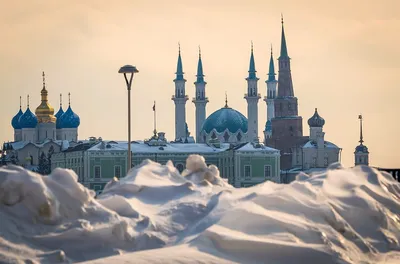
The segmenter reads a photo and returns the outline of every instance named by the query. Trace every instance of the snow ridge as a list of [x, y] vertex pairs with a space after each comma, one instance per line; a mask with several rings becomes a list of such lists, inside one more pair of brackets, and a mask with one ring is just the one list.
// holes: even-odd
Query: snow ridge
[[48, 176], [42, 176], [15, 166], [0, 167], [0, 262], [11, 263], [63, 263], [87, 261], [91, 263], [165, 263], [186, 262], [219, 263], [384, 263], [400, 261], [400, 185], [390, 175], [365, 166], [346, 169], [337, 164], [330, 166], [326, 172], [313, 175], [299, 174], [296, 181], [288, 185], [266, 182], [250, 188], [235, 189], [219, 176], [219, 170], [213, 165], [207, 167], [202, 156], [193, 155], [188, 158], [185, 171], [180, 175], [171, 162], [163, 165], [148, 160], [131, 170], [125, 178], [110, 181], [101, 195], [96, 198], [94, 192], [85, 188], [77, 182], [77, 176], [72, 170], [56, 169]]

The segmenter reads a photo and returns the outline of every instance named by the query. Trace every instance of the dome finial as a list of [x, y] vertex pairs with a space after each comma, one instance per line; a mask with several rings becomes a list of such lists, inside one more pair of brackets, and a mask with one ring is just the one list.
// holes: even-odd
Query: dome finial
[[29, 93], [27, 96], [27, 108], [29, 108], [29, 103], [30, 105], [29, 100]]
[[284, 24], [283, 13], [281, 13], [281, 20], [282, 26]]
[[62, 94], [60, 92], [60, 109], [62, 106]]
[[180, 43], [180, 42], [178, 42], [178, 50], [179, 56], [181, 52]]
[[361, 113], [358, 118], [359, 118], [360, 122], [360, 140], [359, 141], [361, 145], [364, 141], [363, 140], [362, 125], [362, 119], [363, 121]]
[[227, 93], [225, 90], [225, 108], [228, 108], [228, 100]]
[[201, 58], [201, 49], [199, 44], [199, 58]]
[[20, 110], [22, 107], [22, 97], [20, 95]]
[[71, 102], [70, 97], [70, 92], [68, 93], [69, 101], [69, 107]]
[[273, 55], [273, 51], [272, 42], [271, 45], [271, 57]]
[[42, 74], [43, 84], [43, 90], [47, 89], [46, 88], [45, 78], [45, 74], [43, 70]]
[[253, 54], [253, 41], [251, 41], [251, 51]]

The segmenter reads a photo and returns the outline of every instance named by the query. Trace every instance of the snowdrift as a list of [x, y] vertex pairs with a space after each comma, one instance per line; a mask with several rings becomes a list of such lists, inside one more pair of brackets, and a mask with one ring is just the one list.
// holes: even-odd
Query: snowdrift
[[235, 189], [220, 178], [218, 170], [214, 165], [207, 167], [202, 156], [193, 155], [187, 159], [187, 169], [182, 175], [169, 163], [162, 165], [147, 160], [135, 168], [123, 179], [114, 179], [107, 184], [102, 194], [96, 198], [94, 192], [85, 188], [77, 182], [77, 176], [72, 170], [56, 169], [48, 176], [42, 176], [15, 166], [0, 167], [0, 263], [66, 263], [87, 261], [87, 263], [268, 263], [400, 263], [400, 185], [390, 175], [365, 166], [348, 169], [341, 168], [338, 164], [332, 166], [324, 173], [313, 175], [300, 174], [295, 182], [285, 185], [268, 182], [250, 188]]

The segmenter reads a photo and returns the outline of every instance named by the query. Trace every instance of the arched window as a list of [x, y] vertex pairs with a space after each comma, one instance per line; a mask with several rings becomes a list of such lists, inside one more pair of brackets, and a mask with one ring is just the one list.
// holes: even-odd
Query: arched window
[[229, 138], [229, 134], [226, 132], [225, 131], [224, 138], [225, 142], [228, 142]]
[[240, 141], [241, 141], [242, 137], [241, 133], [238, 133], [237, 136], [237, 140]]
[[213, 132], [211, 137], [212, 139], [216, 139], [217, 137], [215, 133], [216, 132]]

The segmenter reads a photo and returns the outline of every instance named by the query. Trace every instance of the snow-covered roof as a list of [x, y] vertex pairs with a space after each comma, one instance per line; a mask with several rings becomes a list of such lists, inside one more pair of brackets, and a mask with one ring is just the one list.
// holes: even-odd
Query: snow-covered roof
[[5, 144], [9, 144], [11, 145], [13, 150], [18, 150], [22, 149], [29, 144], [32, 144], [38, 148], [41, 148], [47, 144], [51, 142], [52, 142], [60, 146], [61, 146], [61, 150], [65, 150], [68, 149], [69, 145], [69, 141], [67, 140], [54, 140], [46, 139], [44, 142], [40, 143], [33, 143], [29, 141], [21, 141], [5, 143]]
[[270, 152], [279, 153], [279, 150], [265, 146], [265, 145], [257, 143], [246, 143], [242, 146], [237, 148], [236, 151], [241, 152]]
[[[303, 148], [317, 148], [317, 146], [316, 142], [312, 141], [308, 141], [304, 146], [303, 144]], [[324, 147], [327, 148], [332, 148], [339, 149], [339, 147], [333, 143], [332, 143], [328, 141], [324, 141]]]
[[[198, 143], [167, 143], [163, 146], [152, 146], [147, 144], [142, 141], [136, 141], [131, 143], [131, 151], [135, 153], [216, 153], [225, 151], [229, 149], [229, 144], [221, 143], [219, 148], [214, 147], [206, 144]], [[104, 142], [104, 141], [97, 144], [87, 151], [100, 151], [113, 150], [115, 151], [122, 150], [126, 151], [128, 147], [127, 141], [118, 141]]]

